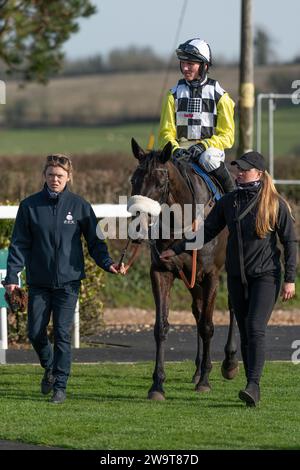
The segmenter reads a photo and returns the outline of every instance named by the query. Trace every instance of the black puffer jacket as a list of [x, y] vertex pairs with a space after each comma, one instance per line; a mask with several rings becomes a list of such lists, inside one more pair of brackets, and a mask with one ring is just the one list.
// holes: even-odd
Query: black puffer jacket
[[[284, 278], [285, 282], [294, 282], [296, 275], [297, 251], [297, 242], [293, 219], [287, 206], [283, 200], [279, 199], [279, 210], [277, 223], [275, 231], [268, 233], [265, 239], [260, 239], [257, 235], [255, 229], [255, 224], [257, 209], [257, 204], [251, 210], [241, 221], [241, 228], [243, 252], [243, 256], [245, 275], [251, 277], [255, 277], [267, 273], [279, 274], [281, 269], [280, 258], [281, 252], [277, 245], [277, 236], [283, 246], [284, 254], [285, 273]], [[226, 270], [232, 276], [241, 276], [236, 219], [252, 198], [256, 196], [259, 187], [250, 187], [239, 189], [227, 194], [220, 199], [210, 213], [205, 221], [204, 228], [204, 243], [210, 242], [227, 224], [229, 232], [226, 255]], [[178, 254], [185, 250], [185, 240], [172, 249]]]
[[72, 281], [82, 280], [85, 276], [83, 251], [81, 239], [82, 233], [86, 240], [90, 255], [101, 268], [108, 270], [113, 262], [108, 253], [106, 243], [98, 238], [96, 234], [97, 219], [90, 204], [79, 196], [71, 192], [67, 188], [55, 199], [51, 199], [46, 185], [43, 190], [25, 199], [20, 204], [14, 228], [8, 257], [6, 283], [11, 284], [18, 284], [18, 273], [26, 266], [26, 279], [28, 284], [49, 287], [58, 287]]

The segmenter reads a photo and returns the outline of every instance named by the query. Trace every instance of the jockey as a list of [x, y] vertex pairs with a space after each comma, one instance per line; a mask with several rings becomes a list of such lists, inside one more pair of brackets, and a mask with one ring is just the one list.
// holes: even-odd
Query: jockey
[[179, 46], [175, 53], [180, 61], [180, 69], [184, 78], [179, 80], [176, 86], [168, 92], [163, 102], [160, 122], [159, 137], [159, 147], [163, 148], [170, 140], [173, 146], [173, 155], [176, 157], [189, 156], [193, 161], [197, 161], [206, 171], [216, 177], [222, 186], [225, 192], [229, 192], [235, 188], [234, 184], [224, 162], [225, 158], [224, 149], [232, 147], [234, 142], [234, 102], [217, 81], [207, 77], [209, 67], [212, 63], [210, 47], [204, 40], [197, 38], [187, 41]]

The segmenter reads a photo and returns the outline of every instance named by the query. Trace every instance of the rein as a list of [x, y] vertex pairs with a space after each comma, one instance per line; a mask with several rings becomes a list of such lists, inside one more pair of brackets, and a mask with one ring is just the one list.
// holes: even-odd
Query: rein
[[[185, 285], [188, 289], [192, 289], [194, 287], [196, 279], [197, 261], [197, 251], [195, 248], [192, 253], [192, 267], [191, 278], [190, 282], [189, 282], [184, 273], [182, 269], [180, 269], [176, 266], [178, 270], [180, 276]], [[192, 225], [193, 231], [196, 231], [197, 227], [196, 221], [194, 220]]]
[[[195, 249], [192, 254], [192, 269], [190, 282], [186, 277], [182, 269], [178, 267], [175, 262], [175, 265], [180, 277], [188, 289], [192, 289], [194, 287], [196, 279], [197, 263], [197, 250]], [[163, 187], [162, 188], [161, 196], [159, 202], [160, 205], [166, 203], [169, 193], [169, 175], [167, 169], [159, 168], [155, 168], [154, 171], [162, 171], [166, 175], [166, 179]], [[128, 262], [125, 266], [125, 272], [127, 273], [130, 267], [131, 267], [138, 256], [141, 248], [141, 244], [136, 244], [134, 247], [133, 252]], [[120, 268], [130, 244], [131, 240], [129, 239], [121, 255], [119, 263]], [[193, 187], [186, 173], [186, 180], [190, 190], [191, 190], [194, 201], [195, 200], [195, 196]], [[150, 247], [154, 248], [159, 258], [160, 254], [156, 246], [155, 241], [151, 242], [149, 242]], [[197, 227], [196, 220], [193, 220], [192, 227], [193, 231], [196, 231]]]

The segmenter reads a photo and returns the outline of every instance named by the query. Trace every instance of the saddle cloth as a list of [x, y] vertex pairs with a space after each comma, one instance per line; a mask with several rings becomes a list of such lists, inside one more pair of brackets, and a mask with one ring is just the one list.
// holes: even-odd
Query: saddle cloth
[[222, 195], [219, 189], [216, 184], [212, 181], [211, 177], [199, 166], [195, 163], [192, 163], [192, 166], [195, 172], [203, 179], [207, 186], [209, 190], [212, 194], [215, 201], [219, 200], [222, 196]]

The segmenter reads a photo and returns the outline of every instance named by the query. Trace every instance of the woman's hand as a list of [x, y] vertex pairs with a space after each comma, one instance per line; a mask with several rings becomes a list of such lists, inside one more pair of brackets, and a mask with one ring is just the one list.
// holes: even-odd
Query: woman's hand
[[176, 254], [172, 249], [168, 249], [168, 250], [163, 251], [160, 256], [160, 259], [163, 261], [168, 261], [169, 259], [170, 258], [176, 256]]
[[18, 284], [7, 284], [3, 286], [6, 288], [5, 289], [8, 294], [11, 294], [15, 288], [19, 287]]
[[295, 283], [292, 283], [284, 282], [281, 291], [281, 296], [283, 301], [286, 301], [293, 298], [295, 295]]
[[120, 263], [122, 264], [120, 266], [119, 263], [114, 263], [109, 267], [109, 271], [113, 273], [114, 274], [119, 274], [126, 275], [127, 273], [127, 272], [125, 268], [124, 263]]

